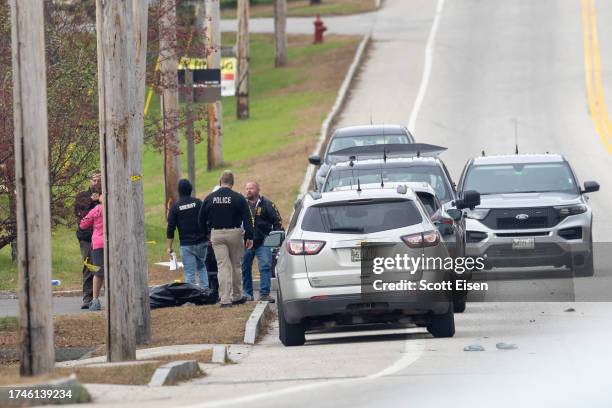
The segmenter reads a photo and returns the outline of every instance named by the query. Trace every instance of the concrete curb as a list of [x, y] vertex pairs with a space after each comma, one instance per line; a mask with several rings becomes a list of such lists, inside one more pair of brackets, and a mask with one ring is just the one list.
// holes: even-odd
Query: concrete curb
[[[321, 151], [330, 133], [331, 127], [339, 115], [346, 102], [349, 90], [352, 83], [355, 78], [358, 69], [363, 61], [366, 49], [371, 41], [372, 32], [364, 36], [356, 52], [352, 63], [339, 90], [336, 100], [331, 110], [322, 125], [320, 135], [316, 146], [312, 154], [320, 154]], [[316, 173], [314, 165], [309, 164], [306, 170], [305, 176], [299, 190], [298, 198], [306, 194]], [[293, 211], [289, 218], [290, 220], [293, 216]]]
[[[7, 386], [0, 387], [0, 406], [5, 407], [13, 407], [34, 406], [50, 404], [68, 404], [87, 403], [92, 401], [91, 396], [85, 387], [77, 380], [76, 376], [73, 375], [67, 378], [35, 384]], [[8, 391], [12, 391], [14, 396], [18, 389], [20, 393], [23, 392], [32, 393], [33, 396], [45, 396], [50, 394], [50, 398], [33, 398], [29, 397], [23, 398], [10, 398], [12, 394]]]
[[197, 361], [193, 360], [187, 361], [177, 361], [166, 364], [158, 368], [153, 375], [151, 380], [148, 385], [151, 386], [155, 386], [174, 385], [181, 381], [193, 378], [201, 372]]
[[243, 342], [246, 344], [255, 344], [258, 335], [259, 335], [262, 328], [262, 322], [263, 318], [271, 312], [270, 302], [258, 302], [258, 303], [247, 321], [245, 328], [245, 333]]
[[226, 363], [228, 358], [228, 354], [227, 347], [224, 345], [217, 345], [213, 347], [211, 361], [212, 363], [219, 364], [224, 364]]

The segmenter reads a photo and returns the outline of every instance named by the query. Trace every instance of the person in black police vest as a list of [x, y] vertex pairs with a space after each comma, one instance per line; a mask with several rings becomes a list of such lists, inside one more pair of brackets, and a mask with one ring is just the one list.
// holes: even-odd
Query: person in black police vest
[[178, 185], [179, 199], [170, 209], [168, 214], [167, 237], [167, 251], [169, 256], [173, 251], [174, 230], [178, 227], [180, 243], [180, 251], [184, 269], [185, 282], [189, 283], [196, 284], [196, 272], [199, 277], [199, 284], [201, 288], [209, 288], [208, 274], [205, 262], [208, 248], [206, 224], [201, 228], [198, 222], [198, 216], [201, 205], [201, 200], [191, 197], [192, 187], [191, 183], [185, 179], [181, 179]]
[[263, 246], [263, 242], [272, 230], [282, 230], [282, 220], [279, 212], [274, 203], [260, 194], [260, 186], [256, 181], [251, 181], [246, 184], [246, 196], [250, 211], [254, 221], [254, 234], [253, 247], [249, 249], [245, 249], [242, 265], [242, 269], [243, 289], [249, 300], [253, 300], [252, 265], [254, 257], [257, 257], [260, 276], [260, 301], [268, 301], [274, 304], [274, 299], [270, 296], [271, 278], [272, 253], [271, 249]]
[[248, 250], [253, 246], [253, 222], [246, 199], [240, 194], [232, 190], [234, 183], [234, 176], [232, 172], [225, 170], [220, 179], [220, 188], [207, 196], [202, 205], [199, 215], [199, 222], [201, 226], [209, 225], [211, 229], [211, 241], [217, 261], [220, 298], [221, 298], [221, 307], [229, 307], [233, 304], [243, 304], [248, 299], [242, 295], [241, 266], [240, 266], [245, 245]]

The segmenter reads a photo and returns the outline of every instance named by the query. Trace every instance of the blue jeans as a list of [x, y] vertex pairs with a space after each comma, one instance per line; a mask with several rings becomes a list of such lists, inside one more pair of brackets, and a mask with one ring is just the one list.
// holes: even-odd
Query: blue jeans
[[248, 296], [253, 296], [252, 271], [252, 267], [253, 259], [257, 256], [260, 275], [260, 296], [264, 296], [269, 295], [271, 283], [271, 274], [272, 254], [271, 249], [262, 245], [253, 249], [246, 249], [244, 253], [242, 265], [243, 290]]
[[187, 246], [180, 246], [180, 251], [184, 269], [184, 279], [186, 283], [196, 284], [196, 271], [199, 276], [199, 284], [201, 288], [206, 288], [209, 286], [208, 275], [205, 263], [206, 256], [209, 243], [205, 242], [203, 243]]

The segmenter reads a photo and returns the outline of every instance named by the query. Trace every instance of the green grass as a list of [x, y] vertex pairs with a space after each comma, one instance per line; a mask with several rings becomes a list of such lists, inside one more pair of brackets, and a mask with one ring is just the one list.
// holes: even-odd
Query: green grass
[[[235, 98], [223, 98], [223, 153], [226, 164], [223, 168], [230, 168], [238, 174], [243, 173], [248, 167], [248, 160], [257, 156], [273, 154], [291, 143], [295, 138], [292, 134], [302, 120], [314, 121], [319, 125], [323, 117], [303, 117], [303, 111], [311, 105], [319, 103], [332, 103], [335, 93], [316, 91], [289, 92], [286, 88], [302, 84], [317, 69], [310, 64], [293, 64], [289, 67], [278, 69], [273, 68], [274, 50], [271, 37], [262, 35], [251, 35], [250, 105], [252, 118], [240, 122], [235, 116]], [[147, 144], [143, 156], [144, 196], [148, 259], [150, 263], [166, 260], [165, 240], [163, 156]], [[63, 284], [55, 290], [80, 287], [82, 266], [78, 244], [73, 227], [57, 227], [52, 234], [52, 275], [54, 279], [60, 279]], [[202, 130], [203, 142], [196, 145], [196, 190], [199, 197], [215, 185], [221, 169], [210, 172], [206, 172], [206, 161], [205, 124], [200, 120], [194, 126]], [[295, 62], [318, 55], [327, 54], [324, 58], [332, 58], [334, 49], [345, 46], [355, 41], [349, 38], [342, 38], [316, 46], [306, 44], [290, 48], [290, 60]], [[17, 285], [17, 266], [11, 262], [9, 246], [0, 250], [0, 290], [15, 289]], [[159, 113], [159, 102], [153, 99], [150, 112], [151, 116]], [[186, 154], [182, 154], [183, 176], [186, 177]], [[224, 36], [223, 42], [230, 45], [234, 40], [234, 36]], [[185, 139], [181, 136], [183, 153], [185, 149]]]
[[[313, 17], [318, 14], [322, 16], [346, 15], [366, 12], [375, 10], [375, 0], [323, 0], [320, 5], [310, 5], [308, 0], [289, 0], [287, 6], [287, 14], [291, 17], [305, 17], [309, 16]], [[250, 18], [273, 17], [273, 0], [251, 0], [250, 13]], [[222, 18], [227, 19], [232, 19], [236, 18], [236, 0], [221, 0], [222, 14]]]
[[18, 318], [16, 317], [0, 317], [0, 331], [9, 330], [13, 330], [18, 327]]

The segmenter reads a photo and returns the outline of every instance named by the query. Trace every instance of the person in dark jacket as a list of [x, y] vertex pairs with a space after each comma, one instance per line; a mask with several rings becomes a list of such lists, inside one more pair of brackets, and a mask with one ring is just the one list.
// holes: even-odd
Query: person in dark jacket
[[270, 296], [271, 278], [272, 253], [271, 249], [263, 246], [263, 242], [272, 230], [282, 230], [282, 219], [279, 212], [274, 203], [260, 194], [260, 186], [256, 181], [251, 181], [246, 184], [246, 196], [249, 207], [254, 223], [254, 235], [253, 246], [249, 249], [245, 249], [242, 264], [242, 269], [243, 289], [247, 297], [253, 301], [252, 265], [254, 258], [257, 257], [260, 276], [260, 301], [268, 301], [274, 304], [274, 299]]
[[167, 236], [167, 251], [169, 255], [173, 252], [174, 231], [178, 228], [180, 243], [180, 252], [184, 270], [184, 282], [196, 284], [196, 272], [199, 278], [199, 284], [201, 288], [209, 288], [208, 275], [205, 262], [208, 248], [206, 225], [202, 230], [198, 222], [198, 216], [201, 205], [201, 200], [191, 197], [192, 189], [191, 183], [185, 179], [181, 179], [178, 184], [179, 200], [173, 204], [168, 213]]
[[246, 199], [240, 194], [232, 190], [234, 183], [234, 176], [232, 172], [225, 170], [220, 179], [220, 188], [208, 195], [202, 205], [199, 217], [199, 222], [202, 227], [209, 225], [211, 229], [211, 241], [217, 259], [219, 287], [221, 302], [221, 307], [230, 307], [234, 304], [243, 304], [248, 299], [242, 295], [242, 285], [240, 264], [243, 256], [244, 247], [251, 248], [253, 244], [253, 223]]
[[92, 228], [82, 230], [78, 224], [99, 202], [98, 200], [101, 190], [101, 171], [95, 170], [90, 175], [90, 185], [88, 189], [77, 194], [75, 198], [74, 208], [74, 212], [77, 219], [77, 225], [76, 236], [79, 242], [81, 257], [83, 265], [82, 272], [82, 278], [83, 302], [80, 309], [88, 309], [93, 296], [93, 272], [91, 269], [91, 254]]

